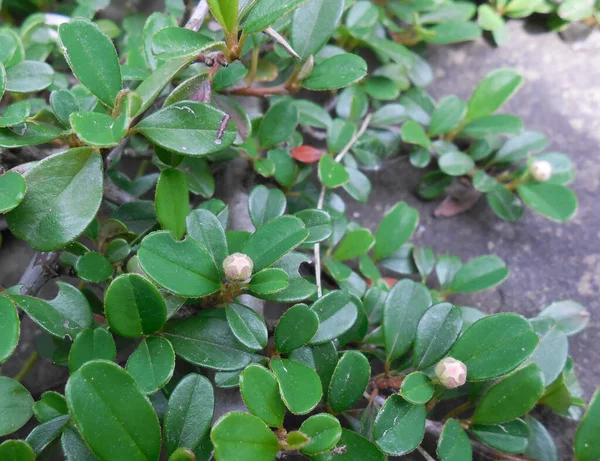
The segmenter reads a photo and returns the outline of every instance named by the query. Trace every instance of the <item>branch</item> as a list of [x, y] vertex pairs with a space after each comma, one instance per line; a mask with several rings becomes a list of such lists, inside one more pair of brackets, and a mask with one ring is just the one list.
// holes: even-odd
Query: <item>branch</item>
[[290, 93], [288, 87], [282, 84], [282, 85], [273, 86], [269, 87], [250, 87], [234, 88], [226, 92], [229, 94], [243, 96], [265, 97], [273, 95], [281, 95]]
[[[36, 252], [20, 279], [18, 283], [22, 286], [20, 291], [21, 295], [36, 296], [44, 285], [52, 278], [58, 277], [59, 273], [59, 262], [60, 250], [48, 253]], [[25, 311], [19, 310], [19, 318], [22, 319]]]
[[104, 198], [110, 202], [116, 205], [124, 205], [122, 204], [133, 202], [138, 199], [134, 196], [116, 186], [108, 177], [105, 177], [104, 184]]
[[128, 142], [128, 138], [127, 137], [121, 140], [119, 144], [113, 148], [105, 158], [105, 171], [107, 171], [111, 168], [113, 164], [121, 155], [123, 153]]
[[195, 8], [185, 26], [185, 28], [190, 30], [197, 31], [199, 30], [203, 23], [205, 18], [209, 11], [209, 8], [206, 0], [200, 0], [198, 4]]

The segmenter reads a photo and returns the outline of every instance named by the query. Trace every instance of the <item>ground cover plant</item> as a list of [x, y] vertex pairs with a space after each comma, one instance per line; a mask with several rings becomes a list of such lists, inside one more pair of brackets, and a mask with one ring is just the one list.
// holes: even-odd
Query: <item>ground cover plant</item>
[[[472, 20], [476, 7], [469, 2], [304, 0], [215, 0], [192, 2], [167, 1], [165, 10], [146, 15], [131, 10], [119, 23], [103, 18], [108, 0], [80, 0], [76, 3], [4, 2], [0, 38], [0, 205], [7, 231], [37, 251], [18, 285], [0, 290], [0, 363], [7, 361], [19, 346], [20, 324], [26, 315], [41, 328], [34, 352], [17, 375], [0, 377], [0, 460], [50, 459], [120, 461], [167, 460], [268, 461], [287, 454], [315, 460], [383, 460], [417, 451], [425, 460], [457, 461], [478, 459], [558, 461], [556, 444], [533, 410], [541, 405], [580, 423], [573, 444], [574, 460], [599, 460], [600, 396], [584, 401], [567, 340], [588, 326], [590, 314], [575, 300], [556, 300], [530, 319], [511, 312], [492, 314], [458, 304], [456, 295], [494, 289], [510, 275], [509, 267], [496, 255], [481, 255], [468, 261], [410, 242], [419, 224], [419, 211], [400, 201], [384, 213], [372, 232], [345, 213], [349, 201], [368, 202], [372, 187], [367, 172], [387, 167], [396, 157], [407, 156], [412, 167], [426, 169], [415, 193], [427, 201], [444, 197], [435, 214], [451, 217], [485, 199], [499, 219], [513, 222], [529, 211], [561, 223], [575, 217], [578, 198], [568, 186], [576, 177], [567, 153], [547, 152], [547, 134], [527, 130], [517, 116], [497, 112], [518, 90], [524, 79], [513, 69], [499, 69], [484, 77], [466, 101], [452, 94], [435, 100], [426, 92], [434, 74], [423, 56], [426, 43], [441, 45], [477, 38], [482, 30]], [[21, 383], [38, 359], [69, 370], [68, 381], [35, 397]], [[239, 389], [240, 407], [215, 417], [219, 389]], [[55, 283], [57, 294], [52, 300], [39, 297], [40, 288]], [[425, 435], [435, 438], [436, 453], [423, 447]], [[229, 199], [215, 193], [226, 176]], [[497, 11], [519, 12], [514, 0]]]

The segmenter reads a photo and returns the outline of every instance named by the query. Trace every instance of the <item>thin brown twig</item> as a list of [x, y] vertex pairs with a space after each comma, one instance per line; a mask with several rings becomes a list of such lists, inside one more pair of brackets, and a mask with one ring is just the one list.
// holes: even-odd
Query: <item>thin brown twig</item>
[[194, 9], [190, 17], [185, 26], [185, 28], [191, 30], [198, 31], [202, 25], [209, 11], [209, 7], [206, 0], [200, 0], [197, 5]]

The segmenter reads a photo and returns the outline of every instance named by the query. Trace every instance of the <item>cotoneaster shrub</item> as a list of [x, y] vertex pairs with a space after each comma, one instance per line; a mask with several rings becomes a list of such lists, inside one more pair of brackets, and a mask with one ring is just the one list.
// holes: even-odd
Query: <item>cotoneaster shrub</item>
[[[415, 167], [436, 166], [422, 180], [417, 193], [430, 200], [459, 184], [470, 192], [451, 209], [442, 202], [440, 214], [451, 215], [469, 208], [483, 193], [495, 213], [505, 220], [519, 219], [526, 206], [551, 219], [564, 222], [575, 215], [578, 200], [567, 186], [575, 174], [566, 154], [542, 152], [548, 143], [542, 133], [525, 131], [518, 117], [494, 113], [519, 88], [522, 78], [509, 68], [487, 75], [466, 102], [451, 94], [436, 102], [425, 92], [433, 73], [415, 45], [423, 41], [441, 44], [475, 38], [481, 31], [469, 21], [475, 8], [462, 2], [378, 2], [329, 0], [209, 0], [186, 10], [180, 2], [168, 0], [166, 12], [125, 15], [121, 24], [93, 17], [110, 2], [82, 0], [55, 13], [36, 13], [0, 29], [0, 145], [1, 149], [0, 206], [10, 232], [38, 251], [19, 283], [0, 292], [0, 362], [7, 361], [18, 345], [21, 318], [27, 314], [41, 329], [35, 352], [15, 377], [0, 376], [0, 436], [9, 436], [0, 446], [2, 461], [29, 461], [57, 450], [68, 460], [141, 461], [171, 460], [270, 461], [283, 451], [315, 460], [381, 460], [418, 450], [427, 460], [432, 457], [420, 446], [426, 432], [436, 437], [440, 461], [470, 460], [476, 452], [495, 459], [557, 461], [556, 445], [543, 425], [529, 413], [542, 404], [567, 418], [582, 419], [573, 444], [577, 461], [600, 459], [600, 400], [597, 393], [586, 408], [568, 350], [568, 337], [585, 329], [590, 315], [575, 300], [556, 301], [531, 320], [510, 312], [488, 315], [478, 309], [453, 305], [454, 295], [494, 288], [510, 274], [502, 259], [485, 254], [468, 261], [409, 243], [420, 219], [417, 211], [402, 201], [390, 208], [372, 232], [347, 218], [345, 200], [367, 201], [372, 185], [363, 170], [384, 168], [391, 158], [406, 153]], [[240, 158], [259, 179], [241, 207], [215, 198], [215, 172], [233, 169]], [[50, 389], [35, 399], [21, 383], [39, 356], [71, 372], [63, 394]], [[215, 388], [238, 388], [247, 412], [231, 411], [214, 420]], [[78, 285], [57, 281], [58, 295], [49, 301], [37, 296], [42, 284], [63, 274], [79, 279]], [[412, 4], [418, 24], [408, 37], [397, 20]], [[264, 318], [256, 302], [269, 301], [283, 306], [281, 318]], [[140, 159], [136, 177], [127, 176], [124, 159]], [[33, 414], [39, 424], [20, 441], [17, 436]], [[262, 98], [258, 112], [249, 110], [243, 99], [250, 96]], [[249, 223], [229, 227], [247, 209]], [[5, 19], [21, 11], [7, 1]], [[428, 20], [415, 11], [428, 10]]]

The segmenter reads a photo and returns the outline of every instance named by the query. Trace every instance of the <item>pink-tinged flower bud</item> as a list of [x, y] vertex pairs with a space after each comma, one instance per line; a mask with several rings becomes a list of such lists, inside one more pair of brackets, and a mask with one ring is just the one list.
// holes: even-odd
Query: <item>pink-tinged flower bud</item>
[[453, 389], [461, 386], [465, 384], [467, 376], [467, 368], [464, 363], [451, 357], [446, 357], [437, 364], [435, 368], [435, 374], [441, 385], [448, 389]]
[[551, 178], [552, 174], [552, 166], [549, 162], [542, 160], [538, 160], [531, 165], [530, 170], [531, 175], [536, 181], [541, 182], [547, 181]]
[[223, 262], [223, 268], [226, 276], [229, 280], [240, 281], [245, 281], [251, 277], [254, 265], [252, 259], [247, 255], [240, 253], [234, 253], [226, 258]]

